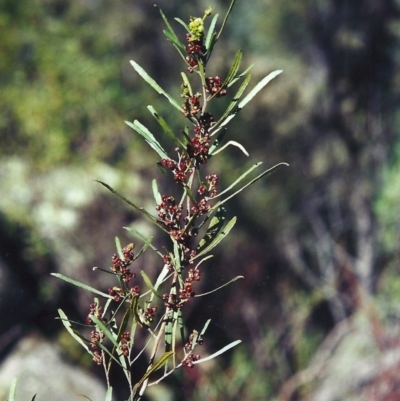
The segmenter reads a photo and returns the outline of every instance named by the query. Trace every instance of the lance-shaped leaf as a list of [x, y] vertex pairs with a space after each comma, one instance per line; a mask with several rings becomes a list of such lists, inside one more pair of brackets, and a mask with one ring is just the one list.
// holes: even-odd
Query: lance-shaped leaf
[[97, 180], [94, 180], [99, 183], [105, 187], [111, 192], [113, 193], [121, 199], [131, 206], [136, 210], [148, 218], [151, 222], [155, 224], [163, 230], [163, 231], [168, 232], [163, 226], [161, 222], [160, 222], [143, 208], [136, 205], [132, 202], [130, 201], [107, 184], [101, 181]]
[[151, 147], [155, 150], [162, 159], [169, 159], [169, 158], [165, 151], [160, 144], [156, 139], [152, 133], [142, 124], [137, 120], [136, 120], [132, 123], [128, 121], [124, 122], [133, 129], [143, 137], [150, 146]]
[[196, 255], [192, 260], [193, 260], [209, 252], [210, 251], [222, 241], [231, 230], [235, 224], [237, 219], [236, 217], [233, 217], [212, 241], [212, 242], [198, 253]]
[[10, 388], [8, 397], [8, 401], [15, 401], [16, 391], [17, 383], [17, 379], [18, 378], [14, 377], [11, 383], [11, 387]]
[[239, 143], [235, 141], [228, 141], [227, 143], [218, 150], [213, 152], [212, 155], [213, 156], [214, 156], [222, 151], [226, 148], [231, 145], [237, 147], [247, 156], [249, 156], [249, 154], [245, 148]]
[[200, 252], [211, 244], [211, 243], [216, 237], [221, 230], [225, 223], [226, 217], [226, 211], [225, 207], [220, 207], [222, 208], [218, 208], [216, 214], [211, 220], [207, 230], [204, 236], [199, 242], [196, 252]]
[[158, 206], [162, 201], [161, 195], [158, 189], [158, 187], [156, 179], [153, 179], [152, 182], [152, 188], [155, 201]]
[[193, 96], [193, 91], [189, 80], [187, 76], [184, 72], [181, 72], [181, 74], [183, 81], [187, 88], [189, 92], [190, 96]]
[[251, 167], [237, 179], [228, 187], [214, 197], [213, 199], [219, 197], [229, 191], [233, 188], [240, 182], [249, 174], [255, 169], [262, 165], [262, 162], [257, 162], [259, 163], [256, 163]]
[[253, 88], [239, 104], [239, 109], [242, 109], [258, 92], [262, 89], [273, 79], [283, 71], [281, 70], [276, 70], [265, 77]]
[[157, 112], [154, 108], [153, 106], [147, 106], [148, 109], [157, 121], [158, 123], [161, 127], [166, 135], [179, 146], [185, 148], [185, 146], [183, 142], [177, 137], [169, 126], [163, 118]]
[[152, 283], [150, 279], [147, 275], [142, 269], [140, 272], [140, 273], [146, 285], [155, 296], [162, 300], [162, 295], [157, 292]]
[[145, 374], [133, 388], [133, 392], [135, 393], [138, 389], [144, 382], [146, 380], [147, 380], [152, 373], [161, 368], [174, 353], [173, 351], [169, 351], [171, 352], [166, 352], [153, 364], [151, 366], [147, 371]]
[[253, 68], [254, 64], [251, 64], [246, 70], [241, 73], [236, 77], [232, 80], [230, 82], [227, 86], [230, 87], [239, 80], [239, 79], [248, 74], [249, 71]]
[[193, 362], [195, 364], [199, 364], [213, 359], [220, 355], [239, 344], [240, 342], [241, 344], [241, 340], [237, 340], [233, 342], [224, 347], [218, 351], [209, 356]]
[[163, 12], [162, 9], [155, 5], [156, 9], [157, 7], [159, 11], [162, 18], [168, 29], [170, 34], [174, 39], [175, 42], [176, 40], [179, 44], [179, 47], [181, 47], [185, 50], [185, 46], [180, 42], [178, 37], [175, 33], [167, 18]]
[[174, 18], [175, 20], [183, 26], [188, 33], [190, 33], [190, 30], [187, 24], [179, 18]]
[[268, 175], [274, 172], [279, 168], [283, 166], [290, 166], [286, 163], [280, 163], [263, 172], [248, 183], [245, 185], [240, 189], [229, 196], [222, 201], [219, 202], [212, 207], [208, 213], [212, 213], [215, 208], [219, 207], [226, 202], [235, 196], [246, 188], [254, 183], [266, 175]]
[[241, 50], [239, 50], [236, 55], [235, 58], [235, 59], [229, 72], [226, 78], [223, 83], [222, 88], [224, 88], [230, 85], [231, 81], [235, 78], [236, 74], [239, 69], [243, 54]]
[[113, 332], [109, 330], [109, 329], [104, 323], [101, 319], [97, 318], [97, 316], [90, 314], [89, 317], [104, 333], [108, 339], [112, 342], [115, 347], [118, 347], [119, 345]]
[[253, 75], [248, 75], [243, 82], [236, 93], [225, 111], [218, 121], [214, 124], [210, 132], [213, 136], [217, 132], [217, 128], [221, 129], [223, 126], [227, 125], [230, 120], [237, 114], [239, 110], [237, 105], [243, 93], [247, 87]]
[[118, 237], [116, 235], [115, 240], [115, 242], [117, 250], [118, 255], [120, 258], [120, 259], [124, 260], [124, 256], [122, 252], [122, 248], [121, 243]]
[[236, 1], [237, 0], [232, 0], [228, 10], [226, 14], [221, 27], [218, 33], [216, 40], [218, 40], [226, 24], [230, 14]]
[[99, 295], [106, 298], [110, 298], [113, 299], [113, 297], [108, 294], [102, 292], [90, 286], [65, 276], [59, 273], [51, 273], [52, 276], [56, 277], [72, 284], [83, 289]]
[[206, 293], [198, 294], [195, 295], [195, 297], [201, 297], [207, 295], [208, 295], [217, 291], [225, 287], [238, 280], [238, 279], [242, 279], [245, 277], [243, 276], [237, 276], [235, 277], [229, 281], [225, 283], [219, 287], [215, 288], [215, 289], [210, 291]]
[[112, 394], [113, 388], [111, 387], [109, 387], [106, 393], [105, 401], [112, 401]]
[[205, 46], [207, 50], [207, 60], [208, 60], [211, 54], [213, 47], [216, 42], [217, 35], [215, 32], [215, 28], [217, 20], [219, 16], [217, 13], [212, 19], [210, 26], [207, 32], [205, 43]]
[[133, 67], [140, 76], [154, 89], [160, 94], [164, 95], [175, 108], [182, 112], [182, 109], [180, 104], [171, 96], [163, 89], [158, 85], [154, 79], [150, 77], [144, 69], [138, 64], [135, 61], [131, 60], [130, 62]]
[[72, 328], [71, 324], [68, 318], [65, 314], [61, 309], [57, 309], [62, 322], [64, 326], [72, 337], [90, 354], [93, 355], [91, 351], [90, 351], [88, 347], [83, 340], [82, 337], [76, 329]]

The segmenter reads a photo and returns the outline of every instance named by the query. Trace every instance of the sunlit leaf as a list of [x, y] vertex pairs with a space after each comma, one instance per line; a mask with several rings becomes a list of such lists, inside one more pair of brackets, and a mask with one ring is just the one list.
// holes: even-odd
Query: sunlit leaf
[[206, 232], [202, 239], [200, 241], [197, 247], [197, 252], [200, 252], [211, 244], [211, 243], [216, 237], [221, 230], [225, 223], [226, 217], [226, 211], [225, 206], [217, 209], [216, 215], [211, 219], [210, 223]]
[[112, 391], [113, 391], [112, 387], [109, 387], [106, 393], [105, 401], [112, 401]]
[[119, 345], [114, 335], [104, 323], [101, 319], [98, 318], [94, 315], [90, 314], [89, 317], [104, 333], [108, 339], [112, 342], [115, 347], [118, 347]]
[[183, 26], [188, 33], [190, 33], [190, 30], [187, 24], [179, 18], [174, 18], [175, 20]]
[[174, 353], [173, 351], [169, 351], [171, 352], [166, 352], [153, 364], [151, 366], [145, 374], [133, 388], [133, 392], [135, 392], [151, 374], [163, 366], [167, 361]]
[[213, 47], [216, 42], [217, 35], [215, 32], [215, 27], [219, 16], [217, 13], [212, 19], [210, 26], [207, 32], [205, 43], [205, 46], [207, 50], [208, 59], [212, 51]]
[[92, 355], [92, 353], [89, 349], [85, 342], [82, 339], [80, 334], [78, 334], [77, 330], [72, 328], [72, 327], [68, 318], [65, 314], [61, 309], [57, 309], [62, 322], [64, 326], [72, 337], [90, 354]]
[[220, 355], [239, 344], [240, 342], [241, 344], [241, 340], [237, 340], [233, 342], [224, 347], [218, 351], [207, 357], [206, 357], [194, 362], [194, 364], [199, 364], [213, 359]]
[[120, 258], [120, 259], [124, 260], [124, 256], [122, 252], [122, 248], [121, 243], [118, 237], [116, 235], [115, 240], [115, 242], [118, 255]]
[[134, 61], [132, 59], [130, 62], [133, 67], [140, 76], [151, 86], [160, 94], [164, 95], [175, 108], [182, 112], [182, 109], [180, 104], [157, 84], [154, 79], [152, 79], [142, 67]]
[[233, 217], [224, 227], [212, 241], [212, 242], [198, 253], [196, 255], [192, 260], [193, 260], [209, 252], [210, 251], [222, 241], [231, 230], [235, 224], [237, 219], [236, 217]]
[[56, 277], [72, 284], [83, 289], [99, 295], [106, 298], [112, 298], [110, 299], [114, 298], [108, 294], [102, 292], [90, 286], [73, 279], [67, 277], [59, 273], [51, 273], [52, 276]]
[[156, 179], [153, 179], [152, 182], [152, 188], [155, 201], [157, 205], [161, 204], [162, 200], [161, 196], [159, 192], [157, 183]]
[[166, 122], [161, 116], [154, 108], [153, 106], [147, 106], [148, 109], [157, 121], [159, 125], [160, 125], [166, 135], [179, 146], [183, 148], [185, 147], [185, 146], [181, 140], [177, 137], [169, 126]]
[[94, 181], [98, 182], [125, 202], [131, 206], [136, 210], [148, 218], [151, 222], [155, 224], [159, 227], [164, 231], [167, 232], [167, 231], [160, 222], [143, 208], [136, 205], [132, 202], [130, 201], [121, 194], [115, 190], [107, 184], [101, 181], [97, 180]]
[[12, 379], [11, 386], [9, 392], [8, 401], [15, 401], [16, 390], [17, 384], [17, 379], [16, 377]]
[[242, 276], [237, 276], [235, 277], [229, 281], [220, 286], [215, 289], [205, 293], [200, 294], [196, 294], [195, 297], [200, 297], [211, 294], [223, 288], [240, 279], [241, 279], [245, 278]]
[[162, 159], [169, 159], [169, 158], [165, 151], [160, 144], [155, 138], [153, 134], [142, 124], [137, 120], [136, 120], [132, 123], [128, 121], [124, 122], [133, 129], [143, 137], [150, 146], [150, 147], [154, 149]]
[[282, 72], [282, 70], [276, 70], [265, 77], [254, 87], [238, 105], [239, 109], [242, 109], [259, 91], [265, 87], [268, 83]]
[[243, 146], [239, 143], [235, 141], [228, 141], [226, 144], [216, 151], [212, 153], [213, 156], [219, 153], [227, 147], [231, 145], [234, 146], [238, 147], [246, 156], [249, 156], [249, 154]]
[[218, 207], [225, 203], [229, 200], [248, 187], [263, 177], [270, 174], [274, 172], [279, 168], [285, 166], [290, 166], [286, 163], [280, 163], [276, 165], [265, 171], [256, 177], [237, 191], [226, 198], [222, 201], [218, 202], [210, 211], [211, 213], [213, 209]]
[[262, 165], [262, 162], [257, 162], [259, 163], [256, 163], [245, 172], [229, 186], [214, 197], [213, 199], [219, 197], [229, 191], [233, 188], [240, 182], [249, 174], [255, 169]]

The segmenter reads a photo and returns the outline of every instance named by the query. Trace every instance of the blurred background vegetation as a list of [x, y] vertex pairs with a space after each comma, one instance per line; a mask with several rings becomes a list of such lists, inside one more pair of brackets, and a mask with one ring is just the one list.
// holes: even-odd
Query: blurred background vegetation
[[[178, 375], [148, 399], [161, 400], [400, 400], [400, 322], [399, 234], [400, 230], [400, 110], [400, 2], [396, 0], [279, 0], [238, 0], [225, 32], [217, 46], [209, 73], [225, 76], [238, 48], [244, 50], [244, 65], [255, 64], [253, 82], [275, 69], [285, 70], [234, 121], [228, 132], [231, 138], [242, 143], [250, 153], [250, 161], [234, 148], [209, 163], [210, 172], [221, 171], [221, 187], [226, 186], [254, 161], [264, 161], [267, 167], [283, 160], [291, 165], [234, 198], [227, 210], [240, 221], [204, 272], [203, 291], [239, 274], [246, 278], [208, 298], [192, 302], [187, 311], [189, 329], [200, 328], [210, 316], [214, 323], [210, 326], [203, 351], [208, 353], [240, 337], [242, 345], [219, 360]], [[149, 0], [0, 0], [0, 296], [0, 354], [4, 360], [17, 340], [33, 330], [64, 346], [65, 358], [84, 367], [88, 362], [64, 335], [60, 322], [54, 320], [58, 306], [76, 320], [84, 319], [91, 301], [87, 295], [48, 276], [54, 270], [105, 289], [113, 283], [91, 270], [93, 266], [108, 268], [116, 234], [124, 241], [133, 241], [121, 227], [131, 224], [149, 235], [154, 234], [135, 214], [92, 181], [100, 178], [149, 210], [154, 208], [149, 180], [156, 178], [163, 184], [154, 153], [123, 122], [138, 119], [150, 128], [156, 126], [145, 106], [151, 103], [177, 131], [185, 124], [184, 118], [169, 116], [169, 104], [144, 83], [128, 63], [131, 58], [138, 62], [167, 90], [178, 95], [183, 62], [162, 35], [163, 21]], [[223, 16], [230, 1], [160, 1], [159, 5], [169, 17], [201, 16], [208, 5]], [[160, 267], [147, 251], [136, 266], [154, 272]], [[167, 240], [161, 236], [157, 241], [162, 246]], [[101, 375], [101, 370], [92, 367], [93, 373]]]

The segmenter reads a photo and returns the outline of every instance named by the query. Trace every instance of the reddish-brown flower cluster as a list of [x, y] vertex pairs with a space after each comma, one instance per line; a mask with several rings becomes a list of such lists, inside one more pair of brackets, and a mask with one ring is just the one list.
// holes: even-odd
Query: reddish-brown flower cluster
[[96, 331], [92, 331], [90, 335], [90, 347], [94, 350], [98, 350], [99, 346], [98, 347], [98, 343], [102, 342], [105, 337], [104, 333], [101, 333]]
[[187, 367], [189, 368], [193, 368], [194, 366], [194, 362], [199, 360], [201, 359], [200, 355], [191, 353], [187, 355], [183, 361], [182, 359], [182, 365]]
[[182, 106], [183, 113], [186, 117], [190, 116], [194, 116], [200, 112], [201, 110], [201, 106], [200, 99], [201, 95], [199, 94], [194, 94], [196, 95], [187, 98], [185, 102]]
[[198, 163], [202, 164], [206, 163], [209, 156], [210, 141], [210, 136], [208, 133], [204, 133], [199, 125], [195, 127], [195, 135], [193, 139], [187, 145], [187, 152], [191, 158], [195, 158]]
[[180, 304], [184, 305], [183, 304], [189, 301], [190, 298], [195, 296], [195, 292], [193, 290], [192, 285], [193, 281], [199, 281], [201, 276], [200, 271], [197, 269], [190, 269], [188, 273], [188, 277], [185, 280], [183, 288], [180, 288], [179, 291]]
[[112, 257], [112, 263], [111, 270], [116, 274], [120, 275], [125, 283], [129, 284], [133, 278], [134, 279], [136, 277], [134, 273], [132, 273], [128, 267], [132, 264], [134, 257], [133, 249], [135, 244], [131, 243], [121, 250], [124, 258], [122, 259], [115, 254]]
[[182, 209], [183, 209], [182, 205], [177, 205], [173, 196], [162, 195], [162, 202], [155, 207], [158, 212], [158, 218], [165, 224], [168, 229], [175, 229], [180, 227], [180, 220], [182, 216]]
[[90, 315], [95, 316], [99, 319], [102, 319], [102, 307], [98, 306], [96, 302], [94, 302], [89, 305], [90, 309], [89, 308], [89, 313], [86, 319], [86, 324], [90, 325], [94, 323], [93, 322], [90, 317]]
[[187, 61], [189, 65], [188, 70], [191, 74], [192, 73], [194, 68], [198, 65], [198, 60], [203, 58], [206, 51], [206, 49], [203, 42], [203, 38], [202, 37], [197, 40], [193, 40], [193, 38], [191, 34], [187, 33], [186, 36], [188, 43], [186, 47], [186, 50], [188, 54], [186, 57], [186, 61]]
[[208, 191], [209, 197], [212, 198], [216, 196], [217, 194], [217, 187], [219, 178], [217, 174], [206, 175], [206, 179], [209, 186]]
[[124, 332], [121, 336], [119, 348], [124, 356], [128, 356], [129, 355], [130, 343], [130, 333], [128, 332]]
[[217, 97], [221, 97], [226, 95], [227, 93], [226, 89], [221, 89], [222, 87], [222, 82], [221, 77], [217, 76], [213, 77], [207, 77], [206, 80], [206, 92]]
[[113, 297], [114, 301], [118, 302], [124, 297], [125, 293], [123, 289], [119, 287], [114, 286], [114, 287], [108, 289], [108, 291], [109, 295]]
[[157, 311], [157, 307], [155, 306], [151, 307], [147, 307], [145, 312], [144, 313], [144, 317], [147, 323], [149, 324], [153, 322], [155, 314]]

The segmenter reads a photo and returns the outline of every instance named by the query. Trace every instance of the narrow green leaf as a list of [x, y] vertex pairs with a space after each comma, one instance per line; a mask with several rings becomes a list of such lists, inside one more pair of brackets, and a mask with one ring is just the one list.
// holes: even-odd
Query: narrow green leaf
[[157, 5], [155, 5], [156, 9], [157, 7], [159, 11], [161, 16], [164, 21], [164, 22], [171, 33], [172, 34], [176, 37], [178, 37], [177, 36], [174, 31], [167, 18], [161, 8]]
[[213, 17], [206, 35], [205, 46], [207, 50], [207, 57], [208, 59], [212, 51], [213, 45], [215, 44], [216, 40], [215, 26], [219, 16], [218, 14], [217, 14]]
[[195, 295], [195, 297], [201, 297], [207, 295], [208, 295], [215, 292], [232, 283], [240, 279], [244, 278], [244, 276], [236, 276], [228, 282], [213, 290], [206, 293], [198, 294]]
[[124, 256], [122, 252], [122, 248], [121, 243], [118, 237], [116, 235], [115, 240], [115, 242], [117, 250], [118, 255], [120, 258], [120, 259], [124, 260]]
[[228, 141], [226, 144], [216, 151], [215, 150], [212, 154], [212, 156], [214, 156], [222, 151], [226, 148], [231, 145], [237, 147], [247, 156], [249, 156], [249, 154], [243, 146], [239, 143], [235, 141]]
[[106, 393], [105, 401], [112, 401], [112, 391], [113, 391], [112, 387], [109, 387]]
[[283, 71], [281, 70], [276, 70], [265, 77], [254, 87], [238, 105], [239, 109], [242, 109], [258, 92], [262, 89], [273, 79]]
[[236, 1], [237, 0], [232, 0], [226, 15], [225, 16], [223, 23], [219, 31], [217, 36], [217, 40], [218, 40], [226, 24], [230, 14]]
[[158, 220], [144, 209], [145, 208], [139, 207], [137, 206], [122, 195], [112, 188], [107, 184], [101, 181], [97, 180], [94, 180], [99, 183], [105, 187], [111, 192], [113, 193], [136, 210], [148, 218], [151, 222], [155, 224], [164, 231], [168, 232]]
[[153, 364], [151, 366], [145, 374], [133, 388], [133, 392], [136, 392], [138, 388], [142, 385], [144, 381], [148, 379], [151, 374], [163, 366], [167, 361], [174, 353], [173, 351], [169, 351], [171, 352], [166, 352]]
[[256, 163], [251, 167], [237, 179], [228, 187], [224, 190], [218, 194], [212, 199], [214, 199], [224, 194], [229, 191], [233, 188], [240, 182], [249, 174], [255, 169], [262, 165], [262, 162], [257, 162], [259, 163]]
[[229, 72], [223, 83], [222, 88], [229, 86], [229, 85], [236, 75], [236, 74], [238, 70], [239, 69], [243, 54], [241, 50], [239, 50], [236, 55], [235, 58], [235, 59]]
[[185, 148], [185, 146], [183, 142], [177, 137], [169, 126], [163, 118], [158, 113], [154, 108], [153, 106], [147, 106], [148, 109], [161, 127], [166, 135], [172, 140], [179, 146]]
[[162, 201], [162, 199], [158, 189], [158, 187], [156, 179], [153, 179], [152, 182], [152, 188], [155, 201], [158, 206]]
[[180, 334], [181, 336], [181, 340], [182, 344], [184, 344], [186, 339], [185, 338], [185, 332], [183, 318], [183, 314], [182, 309], [178, 309], [177, 314], [177, 320], [179, 327]]
[[90, 354], [92, 355], [92, 353], [89, 349], [88, 347], [82, 339], [79, 333], [79, 335], [78, 335], [76, 330], [72, 328], [72, 327], [68, 318], [65, 314], [61, 309], [57, 309], [62, 322], [64, 326], [72, 337]]
[[176, 36], [170, 33], [169, 31], [163, 30], [164, 35], [166, 36], [168, 40], [169, 40], [179, 49], [185, 50], [185, 47]]
[[190, 96], [193, 96], [193, 92], [190, 81], [189, 80], [187, 76], [184, 72], [181, 72], [181, 74], [183, 81], [187, 87], [187, 88], [189, 92]]
[[239, 344], [240, 342], [241, 344], [241, 340], [237, 340], [233, 342], [224, 347], [220, 350], [207, 357], [206, 357], [194, 362], [194, 364], [198, 364], [211, 360], [220, 355]]
[[197, 247], [197, 252], [200, 252], [211, 244], [221, 230], [225, 223], [226, 217], [226, 211], [225, 207], [220, 207], [222, 208], [218, 208], [216, 214], [212, 219], [204, 236], [200, 241]]
[[169, 158], [165, 151], [160, 144], [156, 139], [152, 133], [142, 124], [137, 120], [136, 120], [132, 123], [128, 121], [125, 121], [125, 123], [141, 135], [150, 146], [150, 147], [154, 149], [162, 159], [169, 159]]
[[242, 83], [238, 90], [231, 101], [227, 108], [223, 114], [210, 131], [213, 135], [217, 132], [216, 128], [220, 129], [224, 126], [227, 125], [230, 120], [234, 118], [234, 116], [238, 113], [239, 109], [237, 105], [243, 93], [247, 87], [253, 75], [248, 75]]
[[159, 294], [154, 287], [150, 279], [147, 275], [142, 269], [140, 272], [140, 273], [146, 285], [151, 291], [152, 293], [160, 299], [162, 299], [162, 295]]
[[136, 61], [131, 60], [130, 62], [133, 67], [138, 74], [151, 86], [160, 94], [164, 95], [174, 107], [178, 109], [181, 113], [182, 112], [182, 108], [180, 104], [171, 96], [158, 85], [147, 73], [140, 65], [135, 62]]
[[230, 82], [227, 86], [228, 87], [230, 87], [239, 80], [239, 79], [248, 74], [249, 71], [253, 68], [254, 64], [251, 64], [246, 70], [241, 73]]
[[17, 379], [16, 377], [12, 379], [11, 385], [9, 393], [9, 400], [7, 401], [15, 401], [16, 391], [17, 383]]
[[235, 196], [243, 190], [257, 181], [266, 175], [268, 175], [272, 173], [279, 168], [283, 166], [290, 166], [286, 163], [280, 163], [276, 165], [265, 171], [256, 177], [237, 191], [231, 195], [215, 205], [214, 206], [209, 212], [212, 212], [213, 209], [220, 206]]
[[[126, 370], [126, 366], [124, 367], [121, 363], [119, 359], [118, 359], [113, 355], [111, 353], [106, 346], [105, 346], [100, 342], [97, 343], [97, 344], [110, 358], [113, 361], [119, 365], [122, 369]], [[111, 360], [109, 361], [110, 365], [111, 365]]]
[[230, 220], [219, 234], [214, 238], [212, 242], [198, 253], [196, 255], [192, 260], [193, 260], [209, 252], [210, 251], [222, 241], [231, 230], [235, 224], [237, 219], [236, 217], [235, 217]]
[[106, 298], [110, 298], [113, 299], [113, 297], [94, 288], [85, 284], [75, 280], [67, 277], [59, 273], [51, 273], [52, 276], [56, 277], [72, 284], [83, 289], [88, 291], [99, 295]]
[[201, 338], [203, 336], [204, 336], [205, 333], [211, 321], [211, 319], [208, 319], [205, 324], [201, 332], [200, 333]]
[[90, 314], [89, 317], [104, 333], [108, 339], [112, 342], [115, 347], [118, 347], [119, 345], [114, 335], [113, 334], [104, 323], [104, 322], [95, 316]]
[[32, 397], [31, 401], [35, 401], [36, 399], [37, 394], [36, 394]]
[[186, 30], [186, 31], [190, 33], [190, 30], [187, 24], [179, 18], [174, 18], [177, 22], [181, 24]]

